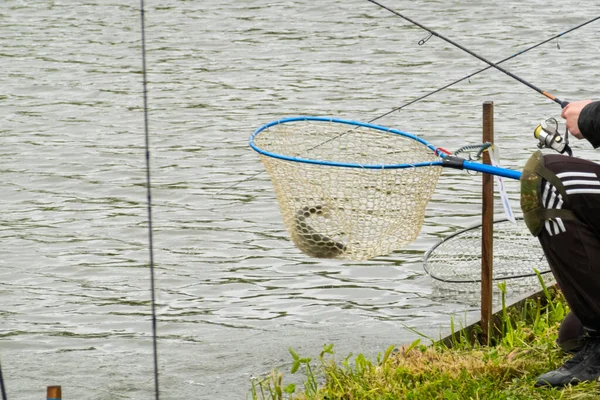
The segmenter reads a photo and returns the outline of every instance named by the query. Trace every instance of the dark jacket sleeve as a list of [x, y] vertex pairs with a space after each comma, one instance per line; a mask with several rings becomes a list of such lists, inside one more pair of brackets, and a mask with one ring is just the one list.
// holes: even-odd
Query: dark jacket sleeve
[[578, 126], [583, 136], [591, 143], [594, 148], [600, 147], [600, 100], [589, 104], [584, 107], [581, 112], [578, 119]]

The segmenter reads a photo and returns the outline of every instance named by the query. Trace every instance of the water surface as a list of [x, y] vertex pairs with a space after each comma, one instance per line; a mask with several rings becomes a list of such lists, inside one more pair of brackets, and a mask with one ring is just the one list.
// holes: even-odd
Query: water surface
[[[325, 115], [368, 121], [486, 65], [435, 37], [418, 46], [427, 33], [366, 1], [201, 1], [167, 0], [147, 3], [147, 35], [154, 230], [161, 397], [167, 399], [243, 399], [249, 391], [250, 379], [278, 367], [285, 371], [290, 366], [289, 346], [306, 356], [317, 356], [324, 344], [333, 343], [340, 359], [351, 352], [374, 356], [392, 344], [408, 344], [418, 336], [405, 326], [433, 335], [448, 328], [450, 316], [478, 310], [457, 296], [438, 299], [432, 280], [422, 270], [423, 253], [441, 238], [480, 220], [480, 178], [460, 171], [445, 171], [430, 205], [420, 239], [400, 252], [362, 263], [312, 259], [299, 252], [288, 239], [268, 176], [246, 140], [256, 127], [277, 118], [300, 115]], [[154, 394], [144, 155], [139, 2], [6, 0], [0, 4], [1, 67], [0, 228], [1, 361], [9, 399], [42, 398], [46, 385], [62, 384], [65, 399], [149, 399]], [[520, 168], [535, 147], [532, 132], [540, 120], [561, 114], [556, 104], [498, 71], [490, 70], [377, 121], [381, 124], [418, 134], [433, 143], [452, 150], [481, 141], [481, 104], [487, 100], [495, 103], [495, 132], [504, 167]], [[493, 1], [482, 4], [458, 1], [393, 2], [389, 5], [490, 59], [499, 60], [591, 18], [598, 7], [592, 2]], [[594, 24], [505, 63], [509, 70], [565, 100], [596, 97], [598, 77], [598, 25]], [[598, 159], [587, 142], [574, 144], [576, 155]], [[518, 184], [506, 182], [512, 204], [518, 211]]]

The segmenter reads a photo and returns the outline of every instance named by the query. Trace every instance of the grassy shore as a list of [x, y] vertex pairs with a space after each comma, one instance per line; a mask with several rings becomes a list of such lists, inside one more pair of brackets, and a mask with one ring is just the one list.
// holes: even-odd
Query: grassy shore
[[559, 367], [571, 355], [564, 354], [555, 343], [560, 323], [569, 310], [562, 294], [556, 287], [546, 288], [541, 280], [542, 288], [540, 296], [527, 299], [517, 307], [503, 307], [497, 318], [490, 340], [482, 340], [481, 331], [477, 326], [457, 332], [449, 338], [435, 341], [424, 336], [409, 345], [398, 348], [391, 346], [374, 361], [361, 354], [348, 356], [342, 360], [336, 360], [333, 345], [325, 345], [317, 361], [302, 357], [290, 349], [293, 364], [289, 374], [302, 374], [303, 384], [286, 383], [286, 377], [280, 370], [274, 370], [267, 376], [253, 382], [249, 396], [254, 400], [263, 399], [326, 400], [341, 399], [354, 400], [441, 399], [448, 400], [487, 399], [522, 400], [543, 399], [600, 399], [600, 386], [594, 382], [559, 389], [534, 387], [535, 378], [541, 374]]

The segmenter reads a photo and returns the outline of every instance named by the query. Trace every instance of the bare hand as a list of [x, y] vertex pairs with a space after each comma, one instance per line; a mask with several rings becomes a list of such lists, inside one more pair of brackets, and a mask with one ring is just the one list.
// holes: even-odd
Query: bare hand
[[593, 101], [591, 100], [583, 100], [581, 101], [571, 102], [562, 110], [561, 117], [566, 120], [566, 127], [571, 134], [578, 139], [582, 139], [583, 137], [578, 125], [578, 119], [582, 109], [587, 105]]

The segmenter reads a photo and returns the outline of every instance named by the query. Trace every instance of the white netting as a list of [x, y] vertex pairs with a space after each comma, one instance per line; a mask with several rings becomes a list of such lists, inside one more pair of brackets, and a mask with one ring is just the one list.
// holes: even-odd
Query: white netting
[[260, 132], [254, 139], [254, 144], [265, 151], [289, 157], [298, 157], [305, 160], [289, 161], [261, 154], [261, 159], [272, 180], [285, 226], [296, 246], [310, 256], [362, 260], [389, 253], [415, 240], [422, 226], [426, 206], [435, 190], [442, 166], [433, 166], [399, 169], [374, 169], [324, 165], [307, 163], [305, 159], [349, 164], [370, 165], [393, 165], [440, 161], [433, 151], [415, 139], [371, 128], [348, 125], [342, 123], [307, 120], [274, 125]]
[[[516, 225], [506, 219], [495, 221], [493, 228], [493, 304], [500, 305], [502, 300], [502, 293], [498, 286], [501, 282], [506, 284], [505, 291], [507, 299], [519, 299], [542, 288], [535, 270], [539, 271], [545, 286], [553, 285], [555, 281], [539, 242], [528, 230], [522, 218], [517, 218]], [[449, 299], [475, 305], [481, 301], [481, 245], [482, 230], [480, 224], [453, 234], [431, 248], [424, 256], [424, 269], [434, 279], [432, 296], [442, 301]]]
[[[499, 281], [518, 278], [522, 279], [532, 277], [537, 281], [535, 270], [543, 274], [550, 272], [548, 264], [540, 244], [536, 237], [531, 235], [522, 218], [518, 218], [516, 224], [506, 220], [496, 221], [493, 226], [493, 280]], [[429, 275], [439, 281], [454, 283], [481, 282], [481, 240], [482, 234], [481, 223], [479, 225], [460, 231], [442, 241], [436, 245], [425, 254], [424, 268]]]
[[[430, 298], [443, 302], [461, 303], [476, 306], [481, 305], [482, 295], [482, 289], [481, 282], [446, 282], [433, 279], [432, 282], [432, 290]], [[492, 304], [495, 306], [501, 306], [503, 291], [504, 290], [508, 305], [541, 290], [542, 286], [537, 275], [533, 276], [528, 276], [517, 279], [498, 280], [493, 282], [492, 289]], [[548, 272], [541, 275], [541, 278], [547, 288], [556, 283], [553, 274]], [[505, 288], [501, 290], [498, 286], [505, 283]]]

